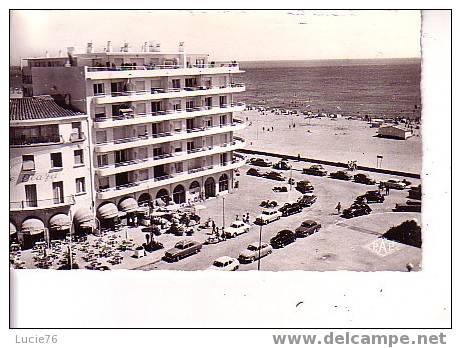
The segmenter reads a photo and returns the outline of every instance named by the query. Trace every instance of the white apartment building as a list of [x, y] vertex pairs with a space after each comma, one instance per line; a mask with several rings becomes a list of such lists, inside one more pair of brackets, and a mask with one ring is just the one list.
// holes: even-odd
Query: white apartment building
[[10, 236], [28, 248], [41, 239], [50, 240], [68, 232], [75, 214], [80, 215], [85, 211], [90, 212], [92, 208], [93, 195], [90, 167], [90, 151], [87, 136], [88, 132], [87, 115], [59, 106], [49, 95], [39, 97], [18, 98], [10, 100]]
[[227, 193], [234, 186], [234, 171], [244, 164], [243, 157], [234, 155], [234, 151], [245, 146], [245, 140], [233, 136], [233, 132], [245, 127], [245, 123], [234, 118], [234, 112], [244, 111], [245, 105], [234, 100], [234, 94], [245, 91], [244, 85], [234, 83], [234, 75], [242, 73], [237, 63], [217, 63], [209, 61], [208, 54], [185, 54], [183, 44], [176, 53], [161, 53], [158, 46], [144, 44], [140, 52], [131, 52], [127, 44], [115, 53], [109, 41], [103, 52], [95, 53], [90, 43], [85, 53], [76, 54], [73, 48], [69, 48], [67, 57], [27, 59], [27, 66], [23, 68], [27, 94], [40, 95], [44, 94], [59, 95], [66, 99], [70, 104], [89, 115], [91, 158], [95, 204], [100, 219], [117, 215], [115, 210], [127, 210], [147, 201], [160, 203], [160, 199], [178, 204]]

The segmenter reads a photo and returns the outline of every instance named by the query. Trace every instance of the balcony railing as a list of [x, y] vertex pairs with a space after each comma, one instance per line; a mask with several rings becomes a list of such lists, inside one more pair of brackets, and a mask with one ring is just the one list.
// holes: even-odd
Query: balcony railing
[[236, 163], [244, 162], [246, 160], [240, 156], [236, 156], [233, 160], [224, 162], [219, 164], [206, 166], [197, 168], [193, 168], [179, 172], [166, 174], [159, 177], [138, 181], [116, 186], [117, 187], [111, 187], [97, 190], [98, 193], [104, 192], [115, 191], [140, 185], [145, 183], [162, 181], [176, 177], [195, 173], [213, 169], [218, 168], [229, 166]]
[[118, 71], [141, 70], [158, 70], [173, 69], [196, 68], [201, 68], [199, 69], [207, 68], [230, 67], [239, 67], [239, 63], [229, 62], [224, 63], [210, 64], [197, 64], [184, 67], [180, 65], [145, 65], [141, 66], [131, 65], [118, 66], [104, 67], [87, 67], [88, 72], [111, 71]]
[[66, 205], [71, 205], [75, 204], [75, 198], [73, 194], [69, 196], [59, 197], [55, 198], [39, 200], [27, 200], [16, 202], [10, 202], [10, 210], [22, 210], [43, 209], [56, 207]]
[[180, 151], [182, 152], [175, 152], [163, 154], [151, 157], [152, 158], [132, 159], [121, 162], [117, 162], [113, 164], [107, 164], [98, 166], [98, 169], [116, 168], [131, 165], [154, 161], [166, 158], [170, 158], [182, 156], [189, 154], [197, 153], [205, 151], [209, 151], [221, 148], [226, 148], [235, 145], [239, 143], [244, 143], [244, 139], [240, 138], [234, 137], [234, 141], [226, 143], [214, 145], [215, 146], [205, 146], [192, 149], [188, 149], [186, 152]]
[[69, 141], [72, 142], [77, 142], [86, 140], [86, 137], [84, 133], [82, 132], [73, 132], [75, 133], [71, 133]]
[[10, 138], [10, 145], [13, 146], [31, 146], [38, 145], [57, 144], [62, 143], [64, 142], [62, 137], [58, 134], [54, 134], [54, 135], [43, 136], [27, 137], [16, 137]]
[[187, 112], [191, 112], [211, 110], [215, 110], [218, 112], [234, 107], [241, 106], [245, 107], [245, 103], [240, 102], [236, 103], [227, 104], [220, 106], [198, 106], [193, 108], [172, 110], [164, 110], [156, 111], [149, 113], [142, 113], [138, 114], [132, 113], [125, 113], [122, 115], [114, 115], [111, 117], [99, 117], [95, 118], [95, 122], [104, 122], [110, 120], [116, 121], [130, 119], [148, 117], [164, 116], [165, 115], [186, 113]]
[[238, 88], [245, 87], [245, 85], [240, 83], [231, 83], [231, 84], [219, 86], [204, 86], [186, 87], [182, 89], [178, 88], [166, 88], [168, 89], [160, 88], [151, 88], [150, 90], [130, 91], [114, 91], [110, 93], [98, 94], [94, 95], [94, 98], [115, 97], [142, 95], [151, 94], [176, 93], [195, 91], [210, 90], [216, 90], [228, 88]]
[[194, 132], [198, 132], [216, 128], [220, 128], [230, 126], [235, 126], [244, 122], [240, 120], [234, 119], [234, 122], [230, 123], [224, 123], [219, 125], [198, 127], [198, 128], [187, 129], [185, 132], [181, 130], [179, 131], [168, 132], [152, 134], [152, 135], [145, 134], [134, 137], [123, 138], [115, 139], [111, 141], [104, 141], [96, 142], [96, 145], [107, 145], [125, 143], [134, 142], [151, 138], [167, 137], [170, 136]]

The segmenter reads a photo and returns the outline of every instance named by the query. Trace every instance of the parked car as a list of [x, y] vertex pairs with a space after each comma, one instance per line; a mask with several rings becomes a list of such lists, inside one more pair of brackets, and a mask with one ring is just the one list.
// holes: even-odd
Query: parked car
[[307, 168], [303, 168], [303, 174], [306, 174], [318, 176], [325, 176], [327, 175], [327, 171], [324, 169], [322, 165], [313, 165]]
[[170, 261], [179, 261], [179, 259], [195, 254], [201, 251], [202, 244], [198, 242], [193, 240], [189, 240], [185, 239], [177, 242], [173, 248], [166, 251], [164, 257], [165, 260]]
[[283, 217], [285, 217], [293, 214], [300, 213], [302, 210], [303, 209], [301, 205], [296, 202], [288, 202], [284, 204], [279, 210], [282, 214]]
[[274, 186], [272, 190], [275, 192], [288, 192], [288, 188], [284, 186]]
[[421, 212], [421, 201], [419, 201], [407, 200], [405, 203], [401, 204], [397, 203], [393, 211], [400, 212]]
[[372, 185], [376, 184], [376, 181], [369, 176], [368, 174], [360, 173], [355, 175], [354, 176], [354, 180], [355, 182], [364, 184], [368, 185]]
[[239, 254], [239, 261], [243, 263], [244, 262], [254, 262], [256, 259], [261, 258], [267, 255], [272, 253], [272, 247], [268, 244], [264, 242], [258, 243], [260, 242], [256, 242], [249, 245], [248, 245], [247, 249], [246, 249]]
[[238, 220], [235, 220], [229, 227], [225, 228], [224, 233], [227, 239], [228, 238], [232, 238], [237, 236], [241, 234], [249, 232], [250, 226], [242, 221]]
[[265, 200], [260, 203], [260, 207], [267, 208], [272, 208], [277, 206], [279, 204], [275, 201]]
[[409, 191], [408, 193], [408, 197], [412, 199], [421, 200], [422, 192], [421, 185], [417, 185], [419, 186], [412, 186]]
[[310, 193], [307, 194], [305, 194], [298, 199], [297, 202], [301, 207], [308, 207], [315, 203], [318, 197]]
[[261, 214], [256, 217], [255, 222], [255, 223], [260, 224], [267, 224], [274, 221], [278, 220], [282, 217], [282, 213], [280, 211], [272, 209], [264, 209]]
[[236, 271], [239, 267], [240, 263], [239, 262], [236, 258], [234, 258], [227, 256], [224, 256], [217, 258], [208, 269], [210, 270], [229, 271]]
[[272, 168], [280, 170], [288, 170], [292, 167], [291, 166], [286, 159], [281, 159], [281, 160], [273, 165]]
[[350, 218], [369, 214], [372, 210], [367, 204], [363, 203], [354, 203], [348, 208], [343, 210], [342, 217], [346, 218]]
[[289, 230], [285, 229], [287, 230], [282, 230], [277, 233], [277, 235], [272, 238], [271, 237], [270, 243], [273, 248], [282, 248], [289, 244], [290, 244], [296, 241], [296, 235], [293, 231]]
[[245, 173], [248, 175], [253, 176], [260, 177], [264, 174], [261, 171], [256, 168], [251, 168]]
[[305, 193], [309, 193], [313, 191], [314, 191], [314, 186], [307, 180], [297, 181], [296, 189], [300, 192], [304, 194]]
[[356, 202], [363, 203], [368, 203], [372, 202], [383, 203], [385, 199], [385, 197], [377, 190], [371, 190], [373, 191], [368, 191], [364, 194], [359, 196], [356, 198]]
[[351, 175], [345, 171], [338, 171], [336, 172], [330, 173], [330, 177], [335, 179], [344, 180], [350, 180], [352, 179], [352, 175]]
[[250, 160], [250, 164], [255, 166], [266, 167], [270, 167], [272, 166], [272, 162], [259, 158], [253, 158], [251, 159]]
[[295, 231], [297, 237], [305, 237], [314, 233], [318, 232], [321, 227], [321, 224], [313, 220], [305, 220]]
[[407, 186], [404, 182], [393, 179], [391, 179], [389, 180], [384, 182], [380, 182], [380, 187], [384, 188], [387, 186], [391, 189], [404, 190]]
[[263, 177], [264, 177], [268, 179], [279, 181], [285, 181], [286, 179], [286, 177], [281, 174], [282, 173], [272, 171], [264, 174], [263, 173]]

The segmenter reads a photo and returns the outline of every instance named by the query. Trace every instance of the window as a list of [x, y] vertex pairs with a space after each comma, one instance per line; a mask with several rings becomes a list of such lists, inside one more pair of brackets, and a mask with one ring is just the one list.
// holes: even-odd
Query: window
[[98, 155], [97, 158], [98, 167], [107, 166], [108, 164], [108, 155], [106, 154], [102, 155]]
[[107, 118], [106, 117], [105, 107], [96, 107], [95, 110], [95, 117], [96, 121], [103, 119]]
[[185, 87], [195, 87], [197, 84], [197, 82], [196, 78], [186, 78], [185, 81]]
[[159, 101], [157, 102], [152, 102], [151, 105], [151, 110], [153, 113], [161, 111], [161, 102]]
[[53, 182], [52, 184], [53, 196], [53, 200], [55, 204], [64, 203], [64, 197], [63, 186], [63, 182], [61, 181], [59, 182]]
[[74, 163], [75, 165], [79, 165], [84, 164], [83, 150], [79, 149], [81, 150], [74, 150]]
[[99, 143], [103, 143], [107, 141], [107, 136], [106, 131], [96, 131], [96, 143], [101, 144]]
[[54, 168], [62, 168], [62, 154], [60, 153], [52, 153], [50, 154], [51, 160], [51, 167]]
[[181, 109], [181, 103], [176, 103], [174, 104], [173, 105], [173, 109], [176, 111], [180, 111]]
[[30, 185], [25, 185], [25, 187], [26, 203], [27, 207], [37, 207], [37, 198], [36, 185], [34, 184]]
[[35, 170], [34, 155], [23, 155], [22, 157], [23, 161], [22, 170], [27, 171]]
[[208, 107], [212, 107], [212, 97], [206, 97], [205, 100], [205, 106]]
[[227, 97], [225, 96], [221, 96], [219, 97], [220, 103], [220, 107], [223, 107], [227, 105]]
[[85, 187], [85, 178], [83, 177], [81, 178], [76, 178], [76, 193], [84, 193], [86, 192]]
[[188, 111], [192, 111], [194, 107], [194, 101], [186, 101], [186, 110]]
[[109, 178], [107, 177], [100, 177], [98, 178], [99, 182], [99, 190], [109, 189]]
[[180, 79], [173, 79], [172, 82], [172, 88], [180, 89], [181, 88]]
[[96, 83], [98, 84], [93, 84], [94, 95], [97, 95], [104, 94], [104, 84], [102, 83]]
[[220, 115], [220, 125], [225, 125], [226, 123], [226, 115]]

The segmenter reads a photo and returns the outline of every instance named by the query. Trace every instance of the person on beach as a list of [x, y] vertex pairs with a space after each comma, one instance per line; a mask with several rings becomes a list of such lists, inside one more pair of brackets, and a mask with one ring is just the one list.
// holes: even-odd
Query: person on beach
[[239, 219], [239, 215], [237, 213], [236, 218], [237, 222]]
[[273, 125], [271, 130], [274, 131], [274, 128]]
[[338, 203], [335, 209], [336, 209], [338, 214], [340, 214], [341, 208], [341, 204], [339, 201]]

